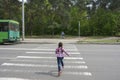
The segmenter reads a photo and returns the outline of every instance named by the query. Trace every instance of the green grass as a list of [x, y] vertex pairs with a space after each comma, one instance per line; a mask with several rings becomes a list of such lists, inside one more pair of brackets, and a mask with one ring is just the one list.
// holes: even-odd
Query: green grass
[[120, 43], [120, 38], [116, 38], [108, 37], [104, 37], [100, 36], [102, 37], [88, 37], [84, 39], [79, 41], [78, 43]]

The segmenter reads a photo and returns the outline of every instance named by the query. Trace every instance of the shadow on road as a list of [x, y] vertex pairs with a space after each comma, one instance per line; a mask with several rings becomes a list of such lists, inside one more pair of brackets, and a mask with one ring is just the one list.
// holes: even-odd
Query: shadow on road
[[55, 77], [58, 77], [57, 72], [57, 70], [52, 70], [48, 72], [35, 72], [35, 74], [40, 75], [47, 75]]

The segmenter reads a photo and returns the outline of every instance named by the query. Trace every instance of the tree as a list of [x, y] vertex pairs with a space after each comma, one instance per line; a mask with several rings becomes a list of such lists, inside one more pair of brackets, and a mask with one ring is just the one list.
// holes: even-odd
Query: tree
[[18, 18], [20, 14], [20, 2], [16, 0], [0, 0], [0, 15], [1, 13], [0, 18], [3, 19], [9, 19], [18, 20], [16, 21], [20, 20]]
[[117, 22], [117, 17], [114, 13], [113, 15], [113, 12], [109, 11], [109, 12], [104, 9], [100, 8], [102, 9], [98, 9], [95, 15], [92, 16], [90, 22], [91, 31], [92, 35], [96, 36], [97, 34], [97, 36], [100, 35], [106, 35], [104, 36], [108, 35], [107, 36], [115, 35], [117, 32], [117, 25], [116, 20]]
[[[26, 31], [25, 31], [27, 35], [48, 35], [60, 34], [61, 31], [63, 31], [68, 34], [71, 35], [78, 35], [78, 23], [80, 20], [81, 34], [82, 35], [86, 36], [89, 35], [115, 35], [119, 33], [120, 31], [120, 4], [119, 6], [120, 0], [115, 0], [117, 1], [111, 0], [30, 0], [26, 3], [25, 4], [25, 25]], [[22, 17], [21, 14], [22, 8], [21, 3], [17, 0], [0, 0], [0, 18], [3, 19], [11, 19], [19, 21], [21, 26]], [[92, 6], [89, 8], [85, 8], [87, 7], [86, 5]]]

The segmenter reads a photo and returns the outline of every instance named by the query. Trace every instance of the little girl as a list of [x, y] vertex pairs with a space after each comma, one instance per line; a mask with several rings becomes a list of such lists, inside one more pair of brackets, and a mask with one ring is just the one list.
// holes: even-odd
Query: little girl
[[63, 49], [63, 44], [64, 43], [60, 42], [58, 43], [58, 47], [55, 52], [56, 54], [58, 67], [58, 76], [60, 76], [61, 72], [61, 67], [64, 68], [64, 63], [63, 62], [64, 56], [63, 52], [64, 53], [68, 56], [70, 55]]

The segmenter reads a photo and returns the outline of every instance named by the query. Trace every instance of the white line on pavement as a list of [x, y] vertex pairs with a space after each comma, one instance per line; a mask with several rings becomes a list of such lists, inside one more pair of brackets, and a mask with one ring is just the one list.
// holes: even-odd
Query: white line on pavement
[[27, 48], [0, 48], [0, 50], [31, 50], [33, 49]]
[[[23, 64], [19, 63], [21, 64], [17, 63], [4, 63], [0, 66], [12, 66], [25, 67], [43, 67], [56, 68], [58, 66], [56, 65], [46, 65], [34, 64]], [[78, 69], [87, 69], [88, 67], [84, 65], [76, 66], [70, 66], [66, 65], [65, 68], [69, 68]]]
[[[31, 62], [38, 63], [36, 62], [47, 63], [56, 63], [56, 61], [46, 60], [39, 60], [41, 61], [37, 60], [20, 60], [14, 59], [9, 61], [20, 62]], [[65, 61], [65, 63], [78, 64], [85, 64], [85, 62], [83, 61]]]
[[25, 79], [17, 78], [5, 77], [0, 77], [0, 80], [27, 80], [29, 79]]
[[[38, 48], [34, 49], [31, 50], [37, 50], [48, 51], [55, 51], [55, 49], [49, 49], [51, 48], [47, 49], [39, 49], [41, 48], [37, 49]], [[76, 51], [76, 49], [66, 49], [66, 51]]]
[[[54, 54], [56, 52], [25, 52], [28, 54]], [[81, 54], [78, 52], [69, 52], [69, 54]]]
[[[39, 51], [39, 50], [46, 51], [55, 51], [55, 49], [38, 49], [26, 48], [0, 48], [0, 50], [28, 50]], [[66, 51], [76, 51], [76, 49], [66, 49]]]
[[[18, 56], [15, 58], [26, 58], [39, 59], [56, 59], [56, 57], [44, 57], [32, 56]], [[65, 59], [66, 59], [77, 60], [75, 59], [83, 60], [83, 58], [81, 57], [65, 57]]]
[[[50, 74], [48, 73], [57, 74], [57, 71], [53, 72], [40, 70], [16, 70], [4, 69], [0, 69], [1, 72], [15, 72], [19, 73], [17, 72], [22, 73], [30, 73], [34, 72], [43, 73]], [[65, 75], [63, 74], [70, 75], [74, 75], [87, 76], [92, 76], [92, 73], [88, 72], [72, 72], [68, 71], [70, 72], [65, 71], [61, 74]], [[0, 78], [0, 80], [1, 80], [1, 79]]]
[[68, 74], [79, 75], [91, 76], [93, 75], [89, 72], [64, 72], [64, 74]]

